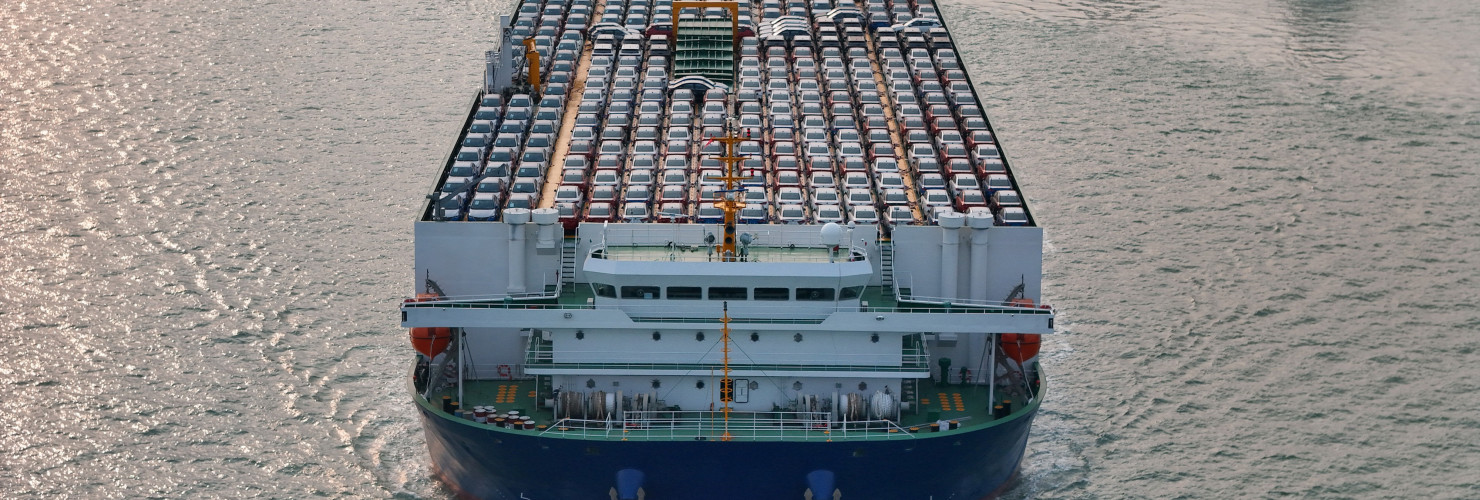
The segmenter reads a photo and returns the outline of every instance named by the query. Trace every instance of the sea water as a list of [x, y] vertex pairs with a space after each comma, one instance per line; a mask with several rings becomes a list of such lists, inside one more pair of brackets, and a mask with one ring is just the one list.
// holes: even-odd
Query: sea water
[[[1480, 3], [1437, 0], [1398, 2], [1322, 0], [1189, 1], [947, 0], [940, 5], [1035, 215], [1046, 231], [1046, 300], [1060, 309], [1059, 332], [1044, 341], [1049, 392], [1008, 498], [1480, 497], [1480, 275]], [[430, 473], [422, 432], [405, 390], [410, 350], [395, 307], [411, 290], [411, 224], [461, 123], [505, 1], [12, 0], [0, 13], [0, 360], [0, 495], [9, 498], [448, 497]]]

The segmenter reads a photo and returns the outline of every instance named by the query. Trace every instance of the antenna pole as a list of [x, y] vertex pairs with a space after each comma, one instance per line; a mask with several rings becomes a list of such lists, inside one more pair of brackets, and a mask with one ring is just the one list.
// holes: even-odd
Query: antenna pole
[[724, 431], [721, 441], [731, 441], [731, 435], [728, 430], [728, 423], [731, 410], [730, 404], [733, 399], [733, 381], [730, 376], [731, 371], [729, 362], [730, 344], [730, 334], [727, 301], [723, 303], [722, 330], [722, 376], [720, 389], [724, 424]]

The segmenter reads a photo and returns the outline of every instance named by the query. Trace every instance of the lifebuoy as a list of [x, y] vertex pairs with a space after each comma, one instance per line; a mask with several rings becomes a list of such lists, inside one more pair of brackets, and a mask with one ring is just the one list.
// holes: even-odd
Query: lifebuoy
[[510, 365], [504, 364], [500, 364], [497, 368], [498, 375], [506, 379], [512, 379], [512, 369]]

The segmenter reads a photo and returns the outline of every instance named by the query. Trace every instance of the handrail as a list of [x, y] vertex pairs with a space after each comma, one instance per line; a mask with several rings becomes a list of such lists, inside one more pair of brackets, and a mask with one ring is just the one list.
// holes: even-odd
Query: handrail
[[834, 420], [830, 412], [751, 412], [731, 411], [727, 426], [719, 411], [703, 411], [659, 410], [655, 411], [625, 411], [603, 419], [561, 418], [541, 432], [541, 436], [551, 435], [565, 437], [595, 438], [631, 440], [684, 440], [709, 438], [720, 439], [720, 434], [727, 432], [731, 440], [770, 441], [802, 440], [809, 441], [867, 440], [917, 438], [904, 428], [888, 419], [851, 421]]
[[[720, 363], [703, 362], [702, 358], [711, 352], [676, 352], [663, 354], [690, 355], [700, 359], [688, 362], [644, 362], [621, 358], [652, 357], [646, 353], [624, 353], [601, 351], [603, 355], [613, 356], [608, 359], [584, 361], [556, 361], [553, 345], [542, 343], [532, 343], [526, 351], [525, 362], [527, 368], [608, 369], [715, 370], [720, 368]], [[739, 370], [787, 371], [858, 371], [911, 373], [929, 370], [929, 353], [922, 347], [906, 347], [896, 356], [900, 364], [844, 364], [804, 363], [805, 359], [791, 360], [773, 360], [769, 363], [730, 363], [733, 368]], [[895, 359], [896, 355], [866, 355], [858, 354], [853, 356]], [[562, 354], [588, 354], [597, 351], [577, 351], [561, 350]]]
[[[893, 281], [893, 288], [898, 301], [954, 307], [973, 308], [992, 308], [1016, 312], [1032, 314], [1042, 314], [1045, 310], [1052, 311], [1051, 307], [1046, 305], [1028, 306], [1022, 306], [1003, 301], [974, 300], [966, 298], [952, 298], [915, 295], [911, 293], [906, 294], [901, 290], [906, 289], [913, 290], [913, 286], [901, 288], [902, 276], [898, 273]], [[909, 279], [913, 285], [913, 276], [908, 273], [902, 273], [903, 277]]]
[[[456, 300], [444, 299], [416, 302], [409, 299], [401, 304], [402, 309], [434, 308], [471, 309], [569, 310], [596, 310], [619, 311], [627, 314], [636, 322], [681, 323], [703, 323], [718, 322], [715, 318], [692, 316], [695, 311], [673, 308], [670, 315], [649, 309], [634, 311], [631, 306], [625, 307], [609, 304], [579, 304], [527, 303], [510, 297], [506, 302], [504, 296], [490, 296], [491, 298], [476, 300]], [[782, 318], [778, 317], [762, 318], [731, 318], [735, 323], [816, 324], [824, 321], [826, 316], [836, 313], [868, 312], [877, 313], [981, 314], [1029, 314], [1038, 315], [1053, 314], [1052, 308], [976, 305], [960, 305], [953, 302], [931, 303], [922, 301], [922, 307], [836, 306], [829, 307], [819, 306], [796, 309], [792, 314], [809, 317]], [[787, 314], [784, 306], [772, 307], [766, 305], [778, 315]], [[546, 296], [546, 300], [557, 298]]]
[[451, 304], [482, 303], [508, 300], [513, 301], [547, 300], [558, 299], [563, 292], [562, 270], [557, 268], [554, 272], [554, 290], [548, 290], [552, 285], [548, 276], [544, 278], [539, 291], [516, 293], [469, 295], [452, 295], [433, 298], [423, 298], [407, 299], [403, 300], [403, 306], [414, 307], [445, 307]]
[[[639, 248], [668, 248], [667, 259], [647, 260], [632, 258], [613, 258], [613, 254], [621, 254], [620, 249], [635, 247], [616, 244], [595, 243], [590, 247], [588, 255], [594, 259], [636, 262], [723, 262], [718, 254], [712, 251], [694, 250], [695, 245], [676, 245], [671, 247], [661, 244], [646, 244], [634, 245]], [[850, 253], [847, 257], [840, 255], [834, 260], [826, 259], [826, 250], [821, 248], [812, 249], [821, 255], [795, 254], [781, 254], [769, 253], [763, 256], [759, 254], [764, 250], [794, 250], [790, 247], [770, 245], [749, 247], [753, 252], [738, 258], [737, 262], [766, 263], [836, 263], [868, 261], [868, 249], [864, 246], [855, 245], [850, 247]], [[697, 247], [703, 250], [704, 244]]]

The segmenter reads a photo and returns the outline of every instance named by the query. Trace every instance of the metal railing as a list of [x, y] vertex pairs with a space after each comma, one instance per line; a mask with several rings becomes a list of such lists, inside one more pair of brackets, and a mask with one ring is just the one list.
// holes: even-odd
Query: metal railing
[[[893, 290], [897, 299], [901, 302], [906, 302], [981, 310], [980, 312], [1026, 314], [1052, 314], [1052, 308], [1045, 305], [1031, 306], [1025, 307], [1002, 301], [974, 300], [963, 298], [952, 298], [917, 295], [913, 294], [913, 276], [907, 273], [897, 274], [893, 281]], [[906, 286], [901, 285], [906, 281], [910, 283]]]
[[894, 422], [887, 420], [868, 420], [852, 421], [834, 420], [830, 412], [730, 412], [728, 422], [719, 411], [625, 411], [606, 419], [588, 419], [562, 418], [540, 434], [584, 438], [660, 441], [685, 440], [720, 440], [727, 432], [731, 441], [819, 441], [909, 439], [916, 437]]
[[477, 303], [490, 303], [508, 301], [520, 302], [524, 301], [557, 299], [563, 292], [562, 271], [557, 268], [553, 273], [553, 283], [551, 275], [544, 275], [538, 291], [518, 293], [466, 295], [450, 295], [432, 299], [406, 299], [404, 305], [410, 307], [458, 307], [454, 304]]
[[[706, 245], [692, 246], [688, 245], [638, 244], [630, 246], [609, 243], [605, 244], [597, 243], [590, 248], [590, 257], [604, 260], [650, 262], [722, 262], [722, 256], [708, 249]], [[742, 251], [737, 261], [757, 263], [835, 263], [868, 261], [867, 247], [851, 246], [851, 254], [838, 253], [834, 258], [829, 259], [827, 249], [797, 245], [796, 248], [771, 246], [753, 246]]]
[[[956, 314], [1053, 314], [1052, 308], [1011, 306], [1004, 303], [936, 298], [900, 293], [909, 286], [901, 286], [901, 280], [896, 278], [893, 288], [899, 300], [922, 305], [918, 308], [905, 305], [878, 306], [861, 304], [857, 306], [841, 304], [853, 300], [839, 301], [840, 305], [795, 307], [765, 304], [769, 317], [745, 318], [731, 318], [732, 323], [785, 324], [818, 324], [834, 313], [846, 312]], [[620, 305], [530, 303], [526, 301], [559, 299], [558, 294], [531, 292], [526, 294], [508, 295], [455, 296], [419, 302], [408, 298], [402, 305], [402, 309], [429, 308], [479, 309], [570, 310], [598, 310], [621, 311], [635, 322], [658, 323], [718, 323], [718, 317], [704, 317], [691, 308]], [[751, 304], [763, 303], [758, 301], [745, 301]]]
[[[642, 361], [653, 358], [653, 352], [574, 351], [564, 349], [560, 351], [564, 355], [598, 354], [602, 360], [578, 361], [556, 361], [553, 345], [545, 342], [532, 342], [526, 352], [525, 362], [527, 367], [544, 368], [594, 369], [630, 369], [708, 371], [720, 370], [722, 365], [718, 362], [703, 362], [705, 355], [713, 355], [713, 351], [673, 352], [661, 353], [667, 355], [686, 356], [696, 360], [691, 362], [660, 362]], [[898, 359], [900, 364], [820, 364], [815, 362], [816, 354], [798, 353], [787, 356], [783, 352], [781, 358], [790, 357], [794, 360], [781, 359], [771, 363], [730, 363], [731, 370], [786, 371], [835, 371], [906, 372], [928, 372], [930, 355], [922, 344], [904, 348], [896, 357], [892, 355], [836, 354], [833, 356], [845, 356]], [[776, 357], [778, 353], [766, 353], [766, 357]]]

